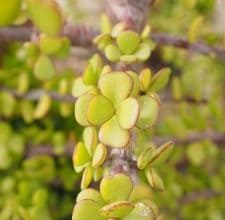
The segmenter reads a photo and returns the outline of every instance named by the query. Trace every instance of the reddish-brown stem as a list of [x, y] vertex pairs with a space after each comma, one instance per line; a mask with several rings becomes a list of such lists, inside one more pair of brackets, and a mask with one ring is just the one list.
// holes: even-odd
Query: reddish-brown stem
[[[223, 60], [225, 59], [225, 50], [222, 48], [210, 46], [205, 43], [201, 42], [191, 43], [184, 37], [176, 36], [166, 33], [154, 33], [154, 31], [151, 35], [152, 40], [161, 46], [173, 46], [173, 47], [186, 49], [196, 53], [214, 56]], [[71, 41], [74, 46], [78, 46], [87, 47], [92, 45], [93, 38], [99, 34], [99, 31], [93, 28], [82, 25], [77, 25], [75, 26], [70, 24], [66, 24], [62, 32], [62, 35], [68, 37]], [[33, 30], [32, 26], [20, 26], [16, 27], [12, 26], [13, 27], [0, 28], [0, 44], [4, 45], [5, 43], [13, 41], [18, 41], [22, 42], [29, 41]]]

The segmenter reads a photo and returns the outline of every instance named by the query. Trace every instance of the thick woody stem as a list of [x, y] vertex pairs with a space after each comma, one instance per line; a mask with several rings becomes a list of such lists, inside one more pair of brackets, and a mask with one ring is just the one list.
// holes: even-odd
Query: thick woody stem
[[150, 6], [153, 1], [151, 0], [107, 0], [107, 10], [108, 14], [112, 20], [116, 23], [121, 22], [121, 21], [125, 23], [127, 28], [132, 29], [139, 31], [142, 29], [148, 15]]

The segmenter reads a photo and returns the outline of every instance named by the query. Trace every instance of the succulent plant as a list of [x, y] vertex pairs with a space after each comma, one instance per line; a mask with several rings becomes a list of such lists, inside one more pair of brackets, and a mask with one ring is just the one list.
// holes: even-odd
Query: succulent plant
[[[153, 76], [151, 70], [147, 68], [142, 70], [140, 74], [128, 70], [122, 71], [113, 71], [109, 65], [104, 66], [101, 56], [96, 54], [89, 61], [82, 77], [75, 79], [73, 86], [73, 96], [77, 98], [75, 105], [75, 117], [77, 122], [81, 125], [85, 127], [83, 134], [83, 142], [79, 142], [76, 146], [74, 151], [73, 158], [74, 167], [77, 172], [84, 170], [81, 182], [81, 188], [83, 189], [77, 198], [77, 202], [74, 208], [73, 217], [74, 220], [103, 219], [145, 220], [156, 219], [158, 215], [158, 210], [149, 194], [151, 194], [150, 188], [136, 183], [126, 172], [125, 167], [114, 172], [110, 164], [114, 150], [120, 150], [125, 153], [130, 151], [130, 155], [129, 159], [135, 163], [137, 169], [134, 174], [138, 179], [138, 173], [144, 173], [148, 182], [153, 189], [159, 191], [164, 191], [164, 184], [162, 180], [155, 169], [157, 165], [164, 162], [168, 157], [173, 147], [173, 143], [169, 142], [157, 148], [149, 147], [136, 156], [132, 149], [137, 147], [133, 142], [132, 135], [135, 130], [150, 129], [155, 123], [159, 113], [160, 100], [156, 93], [166, 85], [169, 79], [170, 73], [170, 69], [166, 68], [162, 69]], [[134, 62], [138, 59], [143, 61], [149, 57], [150, 53], [150, 45], [144, 41], [149, 36], [150, 28], [146, 27], [140, 37], [138, 33], [131, 30], [125, 30], [124, 24], [120, 23], [111, 29], [111, 25], [108, 19], [104, 16], [102, 25], [106, 31], [95, 39], [95, 41], [101, 49], [105, 49], [106, 58], [114, 62], [122, 61], [126, 63]], [[100, 180], [94, 178], [95, 172], [99, 172], [98, 168], [102, 168], [99, 178], [103, 178], [100, 184], [100, 192], [91, 188], [85, 189], [91, 184], [92, 180]], [[116, 42], [117, 46], [113, 43], [113, 38]]]

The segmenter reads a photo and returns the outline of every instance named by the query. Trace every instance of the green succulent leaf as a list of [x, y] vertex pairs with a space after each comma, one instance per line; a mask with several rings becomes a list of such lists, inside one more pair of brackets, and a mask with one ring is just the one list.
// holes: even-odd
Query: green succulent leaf
[[90, 165], [86, 167], [83, 173], [81, 181], [81, 188], [82, 190], [87, 188], [90, 184], [93, 178], [94, 171], [92, 166]]
[[88, 127], [84, 129], [83, 136], [84, 143], [87, 150], [90, 156], [93, 155], [94, 152], [96, 148], [98, 140], [98, 136], [97, 131], [95, 127]]
[[101, 95], [96, 95], [98, 96], [93, 96], [88, 106], [87, 114], [87, 118], [90, 124], [91, 124], [95, 126], [101, 125], [105, 122], [109, 120], [114, 114], [114, 107], [111, 101], [105, 97]]
[[151, 70], [149, 68], [145, 68], [147, 69], [142, 70], [139, 76], [140, 82], [140, 86], [142, 91], [147, 91], [149, 87], [151, 82], [152, 74]]
[[154, 218], [151, 208], [149, 206], [142, 202], [139, 202], [135, 204], [135, 207], [131, 213], [127, 216], [122, 219], [124, 220], [154, 220]]
[[159, 109], [159, 105], [157, 99], [152, 96], [146, 95], [138, 97], [138, 100], [140, 108], [140, 113], [136, 124], [138, 128], [145, 129], [150, 128], [155, 122], [157, 118]]
[[147, 166], [151, 161], [152, 156], [154, 149], [155, 148], [150, 147], [148, 148], [141, 153], [138, 158], [137, 163], [138, 168], [142, 170], [146, 168]]
[[112, 29], [112, 24], [109, 18], [106, 14], [103, 14], [101, 17], [101, 32], [104, 33], [111, 33]]
[[140, 88], [140, 81], [137, 74], [136, 73], [131, 71], [127, 71], [126, 73], [132, 78], [133, 82], [133, 86], [132, 91], [130, 95], [131, 96], [135, 97], [139, 94]]
[[82, 77], [79, 77], [75, 79], [72, 87], [72, 95], [75, 97], [79, 97], [87, 93], [93, 89], [95, 87], [89, 86], [84, 84], [83, 81]]
[[149, 168], [146, 169], [145, 172], [147, 179], [152, 188], [157, 191], [164, 191], [164, 184], [161, 178], [158, 174], [155, 169], [149, 167]]
[[99, 214], [99, 211], [101, 207], [101, 205], [92, 200], [81, 200], [83, 201], [79, 201], [75, 206], [73, 211], [72, 220], [91, 220], [89, 219], [96, 220], [106, 220], [108, 219], [104, 217]]
[[76, 200], [77, 202], [78, 203], [83, 200], [91, 200], [99, 204], [103, 204], [105, 203], [100, 193], [99, 191], [98, 193], [98, 191], [94, 189], [88, 188], [89, 189], [85, 189], [81, 191], [78, 195]]
[[129, 131], [121, 128], [118, 121], [116, 116], [114, 116], [114, 117], [102, 125], [99, 132], [99, 137], [100, 141], [106, 145], [117, 148], [121, 148], [126, 147], [130, 140], [130, 135]]
[[135, 126], [137, 120], [139, 115], [139, 105], [138, 101], [134, 98], [129, 97], [122, 102], [120, 104], [117, 109], [117, 112], [116, 112], [119, 124], [120, 124], [121, 128], [126, 129], [130, 129]]
[[52, 78], [55, 74], [55, 70], [53, 65], [49, 57], [45, 55], [40, 55], [36, 61], [34, 65], [34, 73], [36, 77], [40, 80], [48, 80]]
[[75, 117], [78, 123], [84, 126], [90, 126], [90, 124], [87, 119], [87, 114], [88, 106], [90, 102], [93, 97], [93, 95], [89, 94], [85, 94], [87, 95], [84, 95], [78, 98], [78, 99], [75, 104]]
[[39, 43], [40, 49], [44, 54], [50, 55], [54, 54], [58, 51], [63, 47], [63, 39], [59, 37], [53, 36], [48, 36], [44, 34], [43, 33], [40, 37]]
[[144, 39], [148, 39], [151, 31], [151, 26], [147, 24], [144, 28], [141, 34], [141, 37], [144, 41]]
[[143, 200], [148, 200], [152, 198], [152, 191], [151, 191], [149, 186], [146, 184], [141, 183], [136, 185], [133, 188], [133, 190], [129, 198], [129, 201], [133, 202], [137, 202]]
[[103, 198], [106, 202], [109, 202], [126, 201], [129, 197], [131, 193], [133, 188], [133, 184], [131, 179], [130, 178], [130, 177], [124, 174], [115, 174], [117, 175], [104, 177], [100, 184], [100, 191]]
[[43, 95], [38, 102], [37, 105], [36, 109], [34, 111], [33, 115], [35, 119], [39, 119], [43, 118], [49, 111], [52, 103], [52, 101], [48, 94], [44, 95]]
[[168, 158], [172, 152], [173, 148], [173, 144], [172, 142], [168, 142], [159, 147], [154, 150], [151, 155], [149, 164], [152, 166], [155, 166], [161, 164], [168, 159]]
[[105, 74], [100, 78], [99, 83], [99, 87], [102, 94], [114, 103], [115, 107], [117, 105], [131, 94], [132, 90], [133, 84], [131, 77], [127, 74], [123, 72], [110, 72], [112, 73]]
[[60, 33], [63, 22], [61, 11], [56, 1], [52, 0], [27, 0], [28, 8], [33, 22], [39, 29], [41, 31], [47, 34], [52, 35], [56, 35]]
[[83, 78], [83, 82], [87, 85], [96, 85], [97, 83], [102, 70], [103, 66], [101, 58], [98, 54], [95, 54], [90, 60], [88, 65], [84, 73]]
[[140, 38], [138, 34], [136, 32], [132, 31], [124, 31], [120, 33], [117, 38], [117, 42], [118, 46], [122, 53], [126, 54], [126, 55], [134, 53], [135, 51], [138, 47], [140, 42]]
[[107, 33], [103, 34], [102, 34], [98, 36], [94, 39], [94, 43], [97, 44], [98, 48], [102, 50], [103, 50], [109, 45], [113, 43], [112, 36], [111, 38], [110, 34], [105, 34]]
[[1, 1], [0, 8], [0, 28], [1, 26], [5, 26], [11, 24], [12, 24], [19, 14], [21, 6], [22, 1], [20, 0], [12, 0], [8, 1]]
[[106, 146], [101, 143], [96, 147], [96, 148], [93, 158], [92, 162], [92, 166], [95, 168], [97, 168], [103, 164], [107, 156], [107, 150]]
[[91, 158], [83, 142], [79, 142], [76, 146], [73, 154], [73, 162], [74, 166], [79, 166], [77, 167], [83, 166], [87, 164], [91, 161]]
[[119, 48], [116, 46], [112, 44], [109, 44], [105, 49], [105, 54], [106, 58], [112, 62], [116, 62], [120, 60], [121, 53], [120, 52]]
[[150, 45], [147, 43], [144, 42], [140, 44], [135, 54], [138, 60], [144, 62], [142, 61], [146, 61], [149, 58], [151, 54], [151, 50], [152, 50]]
[[131, 203], [127, 201], [118, 201], [120, 202], [115, 202], [105, 206], [100, 209], [100, 214], [105, 217], [110, 218], [122, 218], [126, 216], [134, 209], [134, 205]]
[[100, 166], [100, 167], [94, 169], [94, 174], [93, 178], [96, 183], [98, 181], [103, 177], [104, 173], [104, 169], [105, 171], [104, 167]]
[[171, 70], [168, 68], [164, 68], [162, 69], [153, 76], [149, 89], [149, 91], [153, 91], [156, 92], [160, 90], [165, 87], [169, 80], [170, 74], [171, 74]]
[[111, 34], [111, 35], [113, 38], [117, 38], [119, 34], [123, 32], [125, 30], [126, 26], [125, 22], [121, 22], [117, 24], [113, 27]]

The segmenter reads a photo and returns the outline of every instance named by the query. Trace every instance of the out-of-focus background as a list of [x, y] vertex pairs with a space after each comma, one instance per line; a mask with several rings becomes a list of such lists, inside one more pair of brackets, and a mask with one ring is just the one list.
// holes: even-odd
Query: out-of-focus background
[[[172, 219], [195, 220], [225, 220], [225, 88], [225, 59], [214, 55], [205, 55], [172, 46], [158, 45], [147, 64], [155, 72], [163, 66], [170, 66], [173, 73], [168, 86], [160, 95], [162, 102], [159, 119], [155, 128], [145, 132], [138, 141], [140, 148], [153, 140], [172, 140], [176, 143], [173, 155], [167, 163], [160, 170], [161, 175], [165, 181], [166, 191], [161, 193], [153, 193], [153, 197], [168, 220]], [[1, 55], [0, 74], [0, 85], [8, 88], [0, 91], [0, 220], [15, 220], [26, 219], [26, 210], [31, 209], [36, 213], [37, 219], [51, 220], [70, 220], [79, 187], [80, 175], [74, 173], [71, 156], [71, 147], [80, 137], [82, 129], [75, 121], [73, 111], [74, 103], [51, 99], [50, 111], [43, 118], [33, 118], [33, 113], [39, 101], [33, 97], [40, 94], [30, 92], [28, 95], [19, 96], [15, 94], [24, 78], [24, 73], [32, 74], [26, 67], [21, 43], [11, 44]], [[198, 42], [203, 42], [211, 47], [225, 48], [225, 0], [158, 0], [149, 13], [149, 21], [153, 33], [161, 32], [174, 36], [188, 37], [193, 29], [198, 35]], [[69, 82], [77, 75], [81, 73], [90, 54], [90, 49], [78, 48], [72, 48], [73, 56], [67, 59], [54, 61], [59, 73], [58, 81], [46, 83], [40, 82], [32, 78], [29, 88], [36, 91], [44, 88], [53, 92], [58, 92], [62, 80]], [[58, 0], [72, 23], [79, 24], [83, 23], [99, 28], [100, 24], [100, 16], [104, 9], [106, 0]], [[35, 208], [38, 203], [44, 204], [42, 209]], [[196, 28], [195, 23], [200, 17], [201, 21]]]

